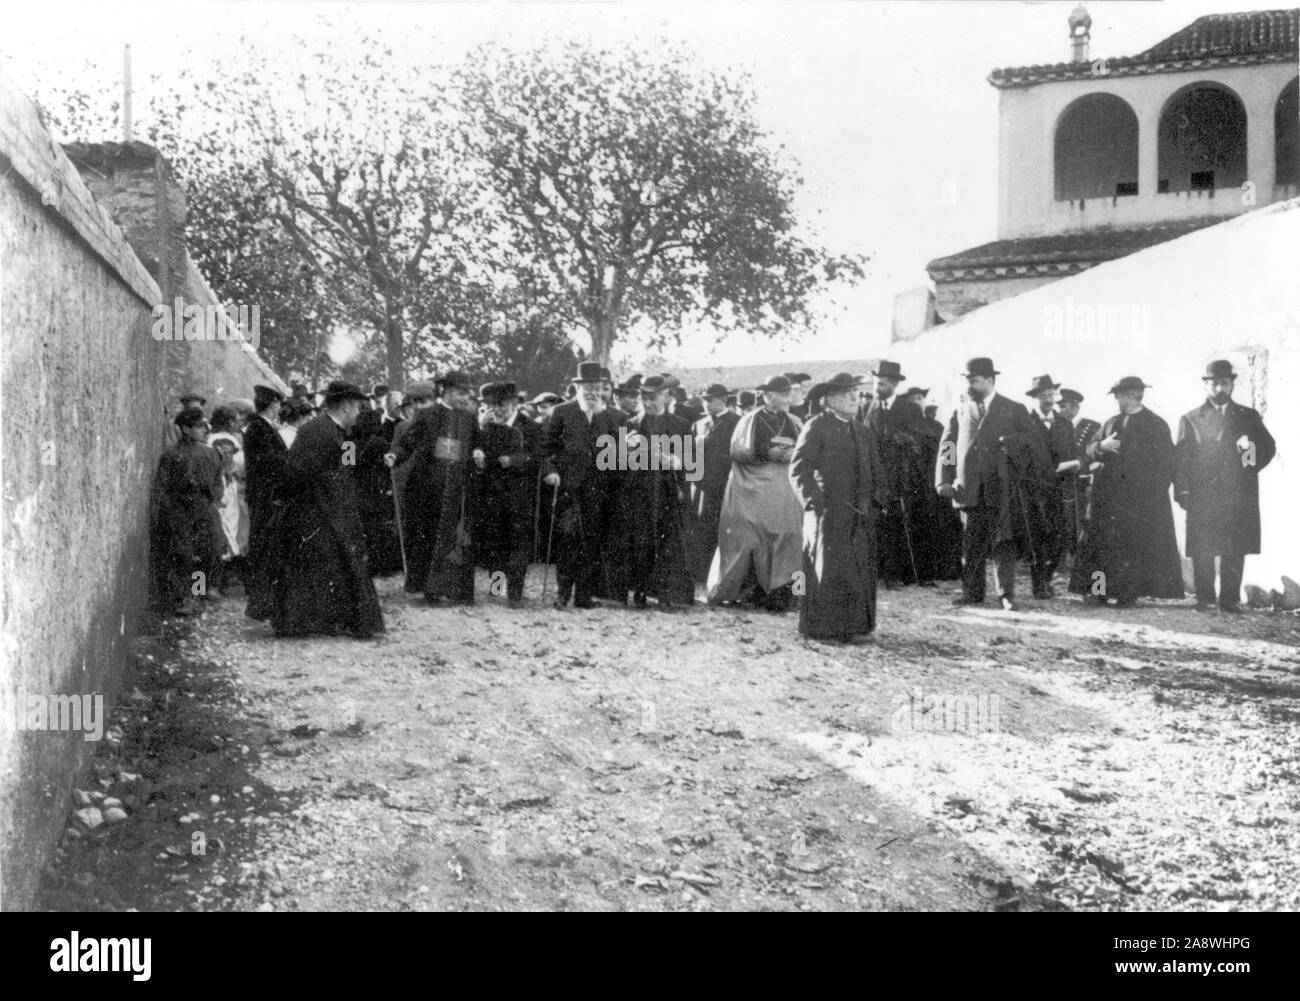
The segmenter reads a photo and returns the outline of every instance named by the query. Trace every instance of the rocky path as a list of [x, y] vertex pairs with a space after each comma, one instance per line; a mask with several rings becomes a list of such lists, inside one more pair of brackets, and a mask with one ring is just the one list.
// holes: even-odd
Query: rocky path
[[538, 567], [523, 610], [487, 598], [471, 609], [433, 609], [404, 597], [396, 580], [379, 582], [390, 631], [375, 642], [325, 638], [277, 642], [232, 599], [142, 650], [117, 715], [119, 739], [106, 741], [77, 810], [118, 799], [124, 817], [90, 827], [75, 816], [45, 880], [43, 906], [60, 908], [421, 910], [430, 909], [1259, 909], [1300, 906], [1300, 618], [1287, 612], [1205, 617], [1175, 603], [1123, 613], [1085, 608], [1074, 599], [1026, 603], [1022, 613], [952, 608], [949, 589], [882, 592], [880, 637], [869, 647], [832, 647], [800, 641], [792, 617], [699, 607], [671, 614], [610, 608], [557, 613], [540, 604]]

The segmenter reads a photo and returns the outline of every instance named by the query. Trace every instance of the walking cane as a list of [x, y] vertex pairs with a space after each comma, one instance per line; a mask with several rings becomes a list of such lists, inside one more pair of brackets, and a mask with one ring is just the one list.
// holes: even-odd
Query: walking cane
[[920, 577], [919, 572], [915, 563], [913, 550], [908, 525], [907, 511], [904, 499], [900, 494], [900, 509], [902, 513], [902, 525], [911, 567], [916, 583], [920, 584]]
[[552, 544], [556, 510], [558, 499], [559, 483], [554, 485], [546, 551], [546, 561], [544, 565], [544, 576], [542, 598], [544, 602], [548, 591]]
[[393, 488], [394, 505], [396, 526], [399, 538], [399, 548], [401, 552], [403, 568], [403, 573], [408, 574], [407, 561], [404, 543], [404, 535], [402, 523], [402, 519], [398, 497], [398, 491], [396, 486], [394, 469], [390, 466], [390, 482]]
[[540, 519], [540, 513], [542, 478], [542, 473], [540, 469], [535, 479], [534, 490], [535, 501], [534, 518], [532, 523], [533, 549], [533, 563], [538, 561], [540, 539], [537, 530]]

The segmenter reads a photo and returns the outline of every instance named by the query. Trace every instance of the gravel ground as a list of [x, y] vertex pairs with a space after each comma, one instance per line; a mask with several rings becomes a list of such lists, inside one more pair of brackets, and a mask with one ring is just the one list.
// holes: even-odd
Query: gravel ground
[[540, 566], [533, 569], [526, 608], [484, 598], [474, 609], [433, 609], [404, 595], [396, 578], [378, 582], [390, 630], [378, 640], [272, 640], [268, 625], [248, 622], [234, 597], [142, 644], [91, 775], [70, 806], [68, 829], [45, 874], [40, 906], [50, 909], [228, 910], [667, 909], [1255, 910], [1300, 908], [1300, 619], [1294, 613], [1196, 614], [1187, 603], [1158, 603], [1128, 611], [1086, 608], [1075, 598], [1025, 602], [1021, 613], [951, 607], [954, 586], [881, 592], [879, 637], [869, 646], [830, 646], [800, 641], [793, 617], [701, 606], [669, 614], [616, 608], [555, 612], [540, 602]]

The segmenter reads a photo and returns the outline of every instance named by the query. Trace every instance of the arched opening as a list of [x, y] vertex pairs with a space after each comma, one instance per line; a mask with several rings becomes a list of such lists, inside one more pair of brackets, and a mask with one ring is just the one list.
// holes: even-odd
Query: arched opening
[[1056, 129], [1054, 159], [1056, 201], [1136, 195], [1138, 191], [1138, 119], [1130, 105], [1122, 99], [1110, 94], [1097, 93], [1084, 96], [1071, 103], [1061, 116]]
[[1275, 185], [1300, 185], [1300, 78], [1296, 78], [1283, 88], [1275, 106]]
[[1217, 188], [1240, 187], [1246, 180], [1246, 156], [1247, 117], [1241, 100], [1229, 89], [1218, 84], [1203, 83], [1192, 85], [1176, 93], [1167, 103], [1161, 117], [1158, 135], [1158, 192], [1212, 191]]

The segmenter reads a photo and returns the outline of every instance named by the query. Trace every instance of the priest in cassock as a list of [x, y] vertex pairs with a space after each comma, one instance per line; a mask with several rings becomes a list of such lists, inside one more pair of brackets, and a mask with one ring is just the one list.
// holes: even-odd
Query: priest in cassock
[[403, 567], [394, 523], [395, 513], [392, 475], [383, 458], [391, 448], [391, 437], [396, 425], [385, 421], [380, 409], [364, 409], [351, 433], [357, 449], [356, 468], [359, 507], [367, 542], [368, 564], [373, 576], [387, 576], [395, 573]]
[[504, 576], [507, 601], [514, 608], [522, 603], [525, 578], [533, 545], [533, 488], [538, 466], [537, 455], [540, 445], [540, 426], [519, 411], [515, 383], [495, 382], [481, 386], [479, 396], [488, 408], [487, 419], [480, 429], [478, 447], [483, 455], [483, 467], [478, 474], [476, 544], [478, 561], [495, 581], [497, 573]]
[[694, 580], [687, 556], [689, 543], [688, 506], [685, 475], [686, 447], [694, 448], [691, 424], [667, 410], [673, 389], [661, 375], [645, 378], [640, 389], [642, 413], [628, 423], [627, 468], [620, 471], [618, 491], [611, 513], [607, 541], [612, 597], [625, 601], [629, 591], [637, 608], [646, 608], [648, 598], [655, 598], [660, 609], [665, 611], [694, 602]]
[[284, 397], [272, 387], [257, 384], [254, 388], [255, 413], [247, 420], [244, 432], [244, 443], [246, 478], [246, 498], [249, 510], [250, 525], [245, 577], [247, 597], [246, 616], [258, 620], [270, 619], [273, 610], [272, 585], [280, 570], [273, 559], [274, 525], [277, 503], [288, 465], [288, 448], [279, 432], [279, 417]]
[[696, 580], [701, 583], [707, 582], [709, 567], [717, 547], [719, 522], [725, 490], [731, 472], [730, 441], [741, 416], [728, 407], [729, 397], [726, 388], [719, 384], [713, 384], [705, 391], [706, 415], [696, 422], [697, 454], [703, 465], [702, 475], [697, 484], [699, 499], [697, 525]]
[[1258, 411], [1231, 400], [1236, 375], [1229, 360], [1211, 361], [1203, 378], [1207, 399], [1202, 405], [1181, 417], [1176, 451], [1175, 498], [1186, 512], [1186, 553], [1193, 563], [1197, 610], [1206, 610], [1216, 603], [1215, 561], [1218, 557], [1220, 585], [1216, 599], [1222, 612], [1241, 612], [1240, 595], [1245, 556], [1259, 552], [1261, 539], [1258, 487], [1258, 475], [1273, 459], [1277, 448]]
[[730, 441], [732, 468], [724, 496], [719, 523], [719, 540], [707, 580], [709, 604], [748, 601], [768, 611], [787, 612], [793, 600], [792, 585], [802, 561], [802, 509], [788, 479], [788, 468], [802, 424], [788, 413], [792, 385], [785, 376], [776, 376], [759, 388], [765, 398], [762, 406], [742, 416]]
[[558, 592], [554, 607], [563, 609], [571, 598], [576, 609], [594, 608], [593, 596], [598, 589], [608, 590], [608, 568], [605, 562], [605, 527], [618, 470], [599, 467], [597, 460], [607, 440], [616, 440], [627, 419], [617, 408], [607, 408], [603, 399], [601, 365], [583, 361], [572, 384], [576, 390], [574, 399], [556, 406], [543, 430], [543, 487], [557, 499], [545, 530], [544, 546], [550, 549], [556, 565]]
[[438, 396], [436, 403], [420, 411], [384, 459], [393, 469], [409, 466], [400, 492], [407, 566], [405, 590], [413, 594], [421, 593], [432, 603], [444, 600], [457, 604], [474, 603], [474, 561], [471, 530], [474, 453], [478, 431], [476, 415], [469, 407], [472, 389], [466, 374], [454, 371], [436, 381]]
[[301, 427], [289, 452], [284, 494], [286, 504], [276, 533], [282, 572], [274, 583], [272, 625], [277, 636], [299, 636], [320, 633], [368, 638], [384, 631], [383, 617], [366, 560], [366, 543], [357, 501], [355, 469], [355, 445], [347, 436], [369, 399], [361, 389], [345, 382], [330, 382], [323, 401], [323, 412]]
[[826, 383], [815, 385], [809, 395], [809, 412], [815, 414], [802, 429], [788, 473], [803, 508], [803, 555], [804, 593], [800, 601], [799, 632], [807, 638], [832, 641], [864, 641], [875, 630], [876, 616], [875, 522], [888, 498], [873, 435], [855, 420], [858, 380], [849, 373], [839, 373]]
[[1178, 598], [1185, 597], [1169, 493], [1175, 471], [1176, 453], [1167, 422], [1143, 406], [1144, 388], [1149, 388], [1140, 378], [1128, 375], [1111, 388], [1121, 412], [1106, 421], [1086, 446], [1086, 457], [1102, 465], [1095, 467], [1091, 515], [1070, 580], [1070, 591], [1084, 595], [1087, 603], [1106, 604], [1113, 598], [1117, 607], [1132, 607], [1139, 597]]

